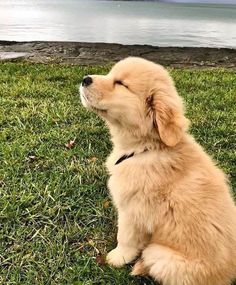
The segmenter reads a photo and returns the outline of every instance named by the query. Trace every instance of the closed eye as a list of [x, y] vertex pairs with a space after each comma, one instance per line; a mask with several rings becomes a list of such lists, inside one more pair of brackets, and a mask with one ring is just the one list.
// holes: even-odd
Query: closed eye
[[129, 87], [122, 82], [123, 81], [117, 80], [113, 83], [116, 84], [121, 85], [127, 88]]
[[123, 82], [119, 80], [117, 80], [113, 83], [120, 85], [123, 85]]

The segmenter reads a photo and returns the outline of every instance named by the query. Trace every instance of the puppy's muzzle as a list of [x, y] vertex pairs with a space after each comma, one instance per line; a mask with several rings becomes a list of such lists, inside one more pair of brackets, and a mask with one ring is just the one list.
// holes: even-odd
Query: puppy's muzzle
[[91, 77], [89, 76], [85, 76], [82, 81], [82, 85], [83, 87], [87, 87], [93, 83], [93, 81]]

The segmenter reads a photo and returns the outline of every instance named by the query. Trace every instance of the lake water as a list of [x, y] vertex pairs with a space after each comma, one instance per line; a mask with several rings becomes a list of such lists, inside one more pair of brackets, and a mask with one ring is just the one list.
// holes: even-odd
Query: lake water
[[162, 46], [192, 46], [225, 47], [236, 48], [236, 5], [192, 4], [162, 3], [158, 2], [118, 1], [46, 0], [0, 0], [0, 40], [30, 41], [34, 40], [55, 41], [107, 42], [127, 44], [148, 44]]

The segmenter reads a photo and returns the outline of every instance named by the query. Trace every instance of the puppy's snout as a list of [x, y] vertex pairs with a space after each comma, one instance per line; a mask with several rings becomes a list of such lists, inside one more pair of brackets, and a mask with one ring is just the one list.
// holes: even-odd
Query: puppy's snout
[[82, 85], [84, 87], [86, 87], [92, 84], [93, 81], [91, 77], [90, 76], [86, 76], [83, 78]]

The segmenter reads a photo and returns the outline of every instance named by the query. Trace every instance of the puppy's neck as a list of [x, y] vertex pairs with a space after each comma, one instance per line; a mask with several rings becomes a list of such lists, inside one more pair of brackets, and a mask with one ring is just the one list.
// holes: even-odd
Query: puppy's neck
[[137, 135], [133, 132], [131, 132], [128, 130], [124, 130], [116, 128], [110, 128], [111, 138], [111, 140], [115, 149], [128, 153], [134, 152], [135, 153], [140, 153], [147, 150], [157, 150], [161, 148], [162, 147], [162, 143], [160, 142], [158, 138], [153, 138], [149, 136], [143, 136]]
[[177, 145], [173, 147], [169, 147], [164, 144], [160, 139], [159, 135], [153, 133], [142, 136], [141, 137], [138, 131], [138, 135], [134, 132], [125, 129], [117, 128], [109, 126], [109, 128], [114, 149], [115, 150], [121, 153], [128, 154], [133, 153], [137, 154], [146, 151], [164, 151], [168, 153], [171, 151], [171, 153], [175, 152], [178, 153], [182, 153], [182, 148], [190, 147], [194, 144], [196, 144], [194, 139], [190, 134], [184, 133], [182, 138]]

